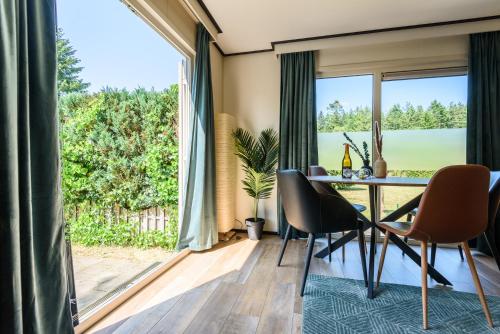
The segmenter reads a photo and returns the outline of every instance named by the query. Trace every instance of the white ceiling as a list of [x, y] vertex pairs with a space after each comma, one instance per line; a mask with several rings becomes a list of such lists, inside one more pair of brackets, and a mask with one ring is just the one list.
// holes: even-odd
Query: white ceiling
[[464, 19], [489, 16], [500, 15], [500, 0], [421, 0], [417, 1], [405, 0], [250, 0], [203, 0], [224, 33], [218, 35], [218, 42], [225, 53], [232, 53], [267, 49], [271, 49], [271, 41], [276, 41], [360, 31]]

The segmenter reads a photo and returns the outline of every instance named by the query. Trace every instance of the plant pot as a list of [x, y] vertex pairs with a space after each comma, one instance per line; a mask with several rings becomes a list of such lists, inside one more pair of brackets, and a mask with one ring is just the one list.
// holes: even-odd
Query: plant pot
[[250, 240], [260, 240], [262, 236], [263, 228], [265, 221], [263, 218], [257, 218], [256, 222], [254, 218], [247, 218], [245, 221], [247, 228], [248, 236]]
[[387, 175], [387, 165], [386, 161], [382, 158], [380, 158], [376, 160], [374, 164], [374, 176], [377, 178], [385, 178]]

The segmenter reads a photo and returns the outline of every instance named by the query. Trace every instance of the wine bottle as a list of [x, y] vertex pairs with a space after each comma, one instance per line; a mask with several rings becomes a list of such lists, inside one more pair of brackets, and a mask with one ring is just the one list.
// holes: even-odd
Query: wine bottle
[[349, 144], [344, 144], [345, 146], [345, 151], [344, 156], [342, 162], [342, 177], [345, 178], [352, 178], [352, 162], [349, 151]]

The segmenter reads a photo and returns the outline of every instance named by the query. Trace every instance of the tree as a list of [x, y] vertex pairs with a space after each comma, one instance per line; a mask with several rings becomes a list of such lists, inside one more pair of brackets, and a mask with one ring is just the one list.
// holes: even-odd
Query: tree
[[398, 130], [403, 129], [404, 117], [405, 115], [400, 105], [396, 104], [397, 105], [393, 105], [385, 117], [385, 129], [390, 130]]
[[445, 106], [436, 100], [433, 100], [430, 105], [428, 111], [432, 114], [434, 119], [435, 119], [435, 128], [451, 128], [451, 115], [449, 111], [447, 110]]
[[70, 43], [69, 39], [64, 38], [63, 30], [59, 28], [56, 33], [57, 65], [57, 82], [58, 94], [61, 95], [69, 93], [81, 93], [86, 91], [90, 84], [85, 82], [79, 76], [84, 67], [78, 66], [80, 60], [75, 55], [76, 51]]
[[[461, 103], [451, 103], [446, 106], [434, 99], [426, 110], [421, 105], [413, 106], [411, 103], [407, 102], [404, 107], [398, 104], [392, 106], [387, 113], [382, 115], [382, 123], [385, 130], [431, 129], [465, 128], [467, 120], [467, 107]], [[338, 100], [328, 105], [326, 113], [322, 111], [318, 114], [317, 125], [318, 132], [328, 133], [350, 131], [367, 131], [371, 130], [372, 116], [371, 108], [358, 106], [353, 109], [345, 110]]]

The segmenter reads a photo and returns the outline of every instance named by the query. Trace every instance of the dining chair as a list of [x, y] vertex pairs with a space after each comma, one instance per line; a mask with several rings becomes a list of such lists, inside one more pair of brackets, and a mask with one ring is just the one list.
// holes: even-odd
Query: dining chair
[[[314, 182], [310, 182], [316, 190], [321, 193], [339, 196], [341, 195], [330, 185], [322, 182]], [[314, 166], [309, 166], [308, 171], [308, 176], [327, 176], [328, 174], [325, 168], [317, 165], [312, 165]], [[358, 212], [363, 212], [367, 210], [366, 206], [359, 204], [351, 204]], [[342, 261], [345, 262], [345, 246], [342, 246]], [[327, 235], [329, 245], [331, 242], [331, 234], [329, 232]], [[329, 262], [331, 262], [331, 253], [329, 253]], [[366, 251], [366, 246], [364, 243], [364, 247]], [[342, 235], [346, 234], [342, 231]]]
[[278, 187], [288, 225], [285, 237], [283, 241], [276, 266], [280, 266], [288, 241], [291, 236], [291, 227], [308, 234], [307, 256], [304, 271], [300, 295], [303, 296], [316, 236], [317, 234], [334, 233], [345, 231], [357, 230], [363, 275], [365, 282], [367, 286], [367, 273], [364, 246], [364, 240], [363, 225], [357, 218], [357, 213], [350, 203], [340, 196], [333, 195], [317, 192], [303, 173], [297, 170], [292, 169], [288, 170], [281, 170], [277, 172]]
[[421, 247], [421, 269], [423, 328], [428, 329], [427, 296], [427, 249], [428, 243], [461, 243], [464, 251], [481, 304], [489, 326], [493, 328], [493, 323], [483, 291], [467, 241], [476, 237], [486, 230], [488, 223], [488, 196], [489, 172], [486, 167], [477, 165], [459, 165], [446, 167], [438, 171], [431, 179], [422, 197], [417, 214], [412, 224], [393, 222], [383, 222], [378, 225], [385, 230], [385, 237], [378, 270], [377, 281], [377, 287], [379, 283], [389, 239], [391, 233], [420, 241]]
[[[500, 219], [499, 215], [500, 201], [500, 171], [494, 171], [490, 173], [489, 194], [488, 217], [488, 224], [486, 230], [483, 235], [500, 271], [500, 252], [496, 240], [497, 219]], [[431, 247], [431, 259], [430, 263], [433, 267], [435, 263], [437, 245], [434, 242]], [[416, 216], [417, 208], [408, 214], [407, 221], [411, 223], [412, 216]], [[459, 253], [462, 261], [464, 261], [463, 251], [460, 243], [458, 246]], [[408, 238], [404, 236], [404, 241], [407, 242]]]

